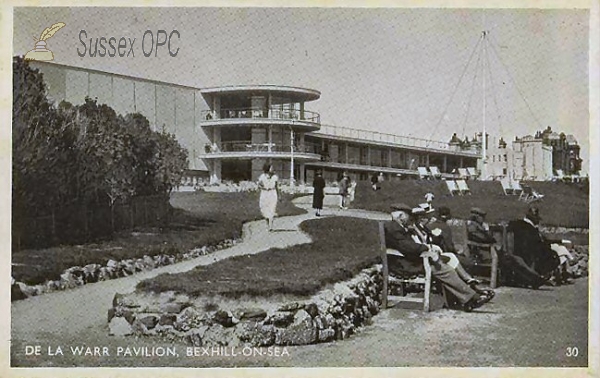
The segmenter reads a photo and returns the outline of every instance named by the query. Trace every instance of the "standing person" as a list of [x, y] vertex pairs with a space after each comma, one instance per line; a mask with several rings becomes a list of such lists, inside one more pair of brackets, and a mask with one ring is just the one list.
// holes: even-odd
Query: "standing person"
[[314, 179], [313, 184], [313, 195], [312, 208], [317, 210], [315, 216], [320, 216], [323, 205], [325, 182], [322, 176], [322, 171], [318, 170]]
[[340, 208], [343, 209], [347, 209], [348, 202], [348, 198], [350, 183], [349, 178], [347, 172], [343, 172], [343, 176], [339, 183], [340, 204]]
[[371, 180], [372, 188], [375, 192], [378, 188], [378, 177], [376, 173], [373, 173], [372, 177], [371, 175]]
[[434, 198], [435, 197], [433, 193], [429, 192], [423, 197], [427, 200], [426, 201], [428, 206], [428, 211], [433, 211], [432, 202]]
[[274, 172], [272, 165], [267, 162], [263, 167], [263, 172], [259, 177], [258, 182], [258, 186], [261, 191], [260, 194], [259, 205], [262, 216], [266, 219], [269, 231], [273, 231], [273, 225], [278, 199], [278, 176]]

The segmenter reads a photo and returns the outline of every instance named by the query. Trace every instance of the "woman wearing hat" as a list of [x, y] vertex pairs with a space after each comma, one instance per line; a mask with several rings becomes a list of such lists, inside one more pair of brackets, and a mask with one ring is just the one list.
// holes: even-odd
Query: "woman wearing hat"
[[[420, 242], [427, 244], [432, 244], [440, 248], [435, 250], [440, 254], [442, 261], [454, 268], [461, 279], [465, 281], [473, 289], [480, 294], [488, 296], [491, 300], [495, 295], [495, 292], [489, 288], [479, 288], [481, 282], [470, 275], [463, 266], [471, 264], [464, 255], [459, 256], [455, 254], [456, 249], [452, 240], [452, 236], [450, 228], [444, 221], [439, 221], [435, 218], [429, 219], [424, 209], [420, 208], [415, 208], [412, 213], [415, 215], [414, 224], [415, 233], [419, 236]], [[445, 217], [450, 218], [450, 210], [447, 208], [440, 208], [439, 211]]]
[[418, 237], [410, 227], [412, 208], [404, 204], [392, 205], [391, 220], [384, 225], [386, 247], [399, 251], [405, 257], [390, 256], [389, 265], [391, 272], [397, 271], [409, 274], [422, 274], [424, 270], [421, 257], [428, 256], [432, 262], [432, 276], [441, 282], [448, 291], [453, 294], [462, 305], [465, 311], [470, 311], [488, 302], [492, 297], [479, 294], [460, 277], [455, 268], [446, 263], [440, 258], [439, 247], [425, 244], [418, 241]]

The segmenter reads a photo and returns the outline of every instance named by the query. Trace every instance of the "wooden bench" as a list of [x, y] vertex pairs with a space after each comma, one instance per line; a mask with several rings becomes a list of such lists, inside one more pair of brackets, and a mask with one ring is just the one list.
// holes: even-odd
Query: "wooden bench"
[[[390, 276], [389, 272], [388, 255], [394, 255], [403, 256], [400, 252], [386, 247], [385, 240], [385, 235], [384, 222], [379, 221], [379, 234], [382, 263], [383, 286], [382, 293], [382, 309], [388, 308], [390, 300], [394, 300], [398, 302], [412, 302], [423, 303], [423, 311], [429, 312], [430, 308], [431, 282], [431, 266], [428, 258], [423, 256], [424, 275], [410, 276]], [[424, 293], [423, 298], [406, 297], [405, 287], [409, 284], [424, 286]], [[393, 296], [389, 295], [390, 283], [400, 286], [400, 296]]]

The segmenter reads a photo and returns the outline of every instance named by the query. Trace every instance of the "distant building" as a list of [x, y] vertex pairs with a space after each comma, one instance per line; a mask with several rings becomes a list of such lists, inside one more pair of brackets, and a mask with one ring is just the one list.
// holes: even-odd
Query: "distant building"
[[[486, 179], [497, 179], [507, 177], [516, 180], [549, 180], [553, 178], [558, 170], [562, 170], [565, 175], [578, 174], [581, 168], [582, 161], [579, 157], [580, 146], [572, 135], [558, 134], [553, 132], [549, 126], [545, 131], [539, 131], [534, 136], [528, 135], [520, 138], [516, 137], [510, 147], [503, 139], [488, 141], [486, 152]], [[481, 152], [481, 134], [477, 134], [475, 138], [469, 144]], [[483, 171], [483, 161], [479, 160], [478, 170]]]
[[539, 136], [546, 145], [552, 146], [553, 150], [552, 155], [552, 168], [555, 172], [558, 170], [562, 170], [565, 175], [579, 174], [582, 167], [582, 160], [580, 157], [580, 147], [577, 141], [573, 135], [566, 135], [563, 133], [558, 134], [558, 133], [552, 131], [551, 127], [548, 126], [543, 132], [539, 132]]

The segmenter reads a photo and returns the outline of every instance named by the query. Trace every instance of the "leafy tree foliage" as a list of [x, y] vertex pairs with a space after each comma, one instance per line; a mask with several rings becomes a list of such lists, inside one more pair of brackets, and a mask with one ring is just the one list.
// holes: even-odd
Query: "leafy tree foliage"
[[180, 180], [188, 164], [187, 151], [181, 147], [173, 135], [152, 131], [147, 119], [141, 114], [119, 115], [110, 107], [87, 97], [80, 106], [64, 102], [55, 107], [48, 101], [42, 74], [37, 70], [32, 69], [22, 58], [16, 57], [13, 62], [13, 227], [25, 227], [28, 220], [51, 215], [54, 223], [55, 217], [75, 208], [87, 210], [127, 203], [135, 196], [167, 195]]

